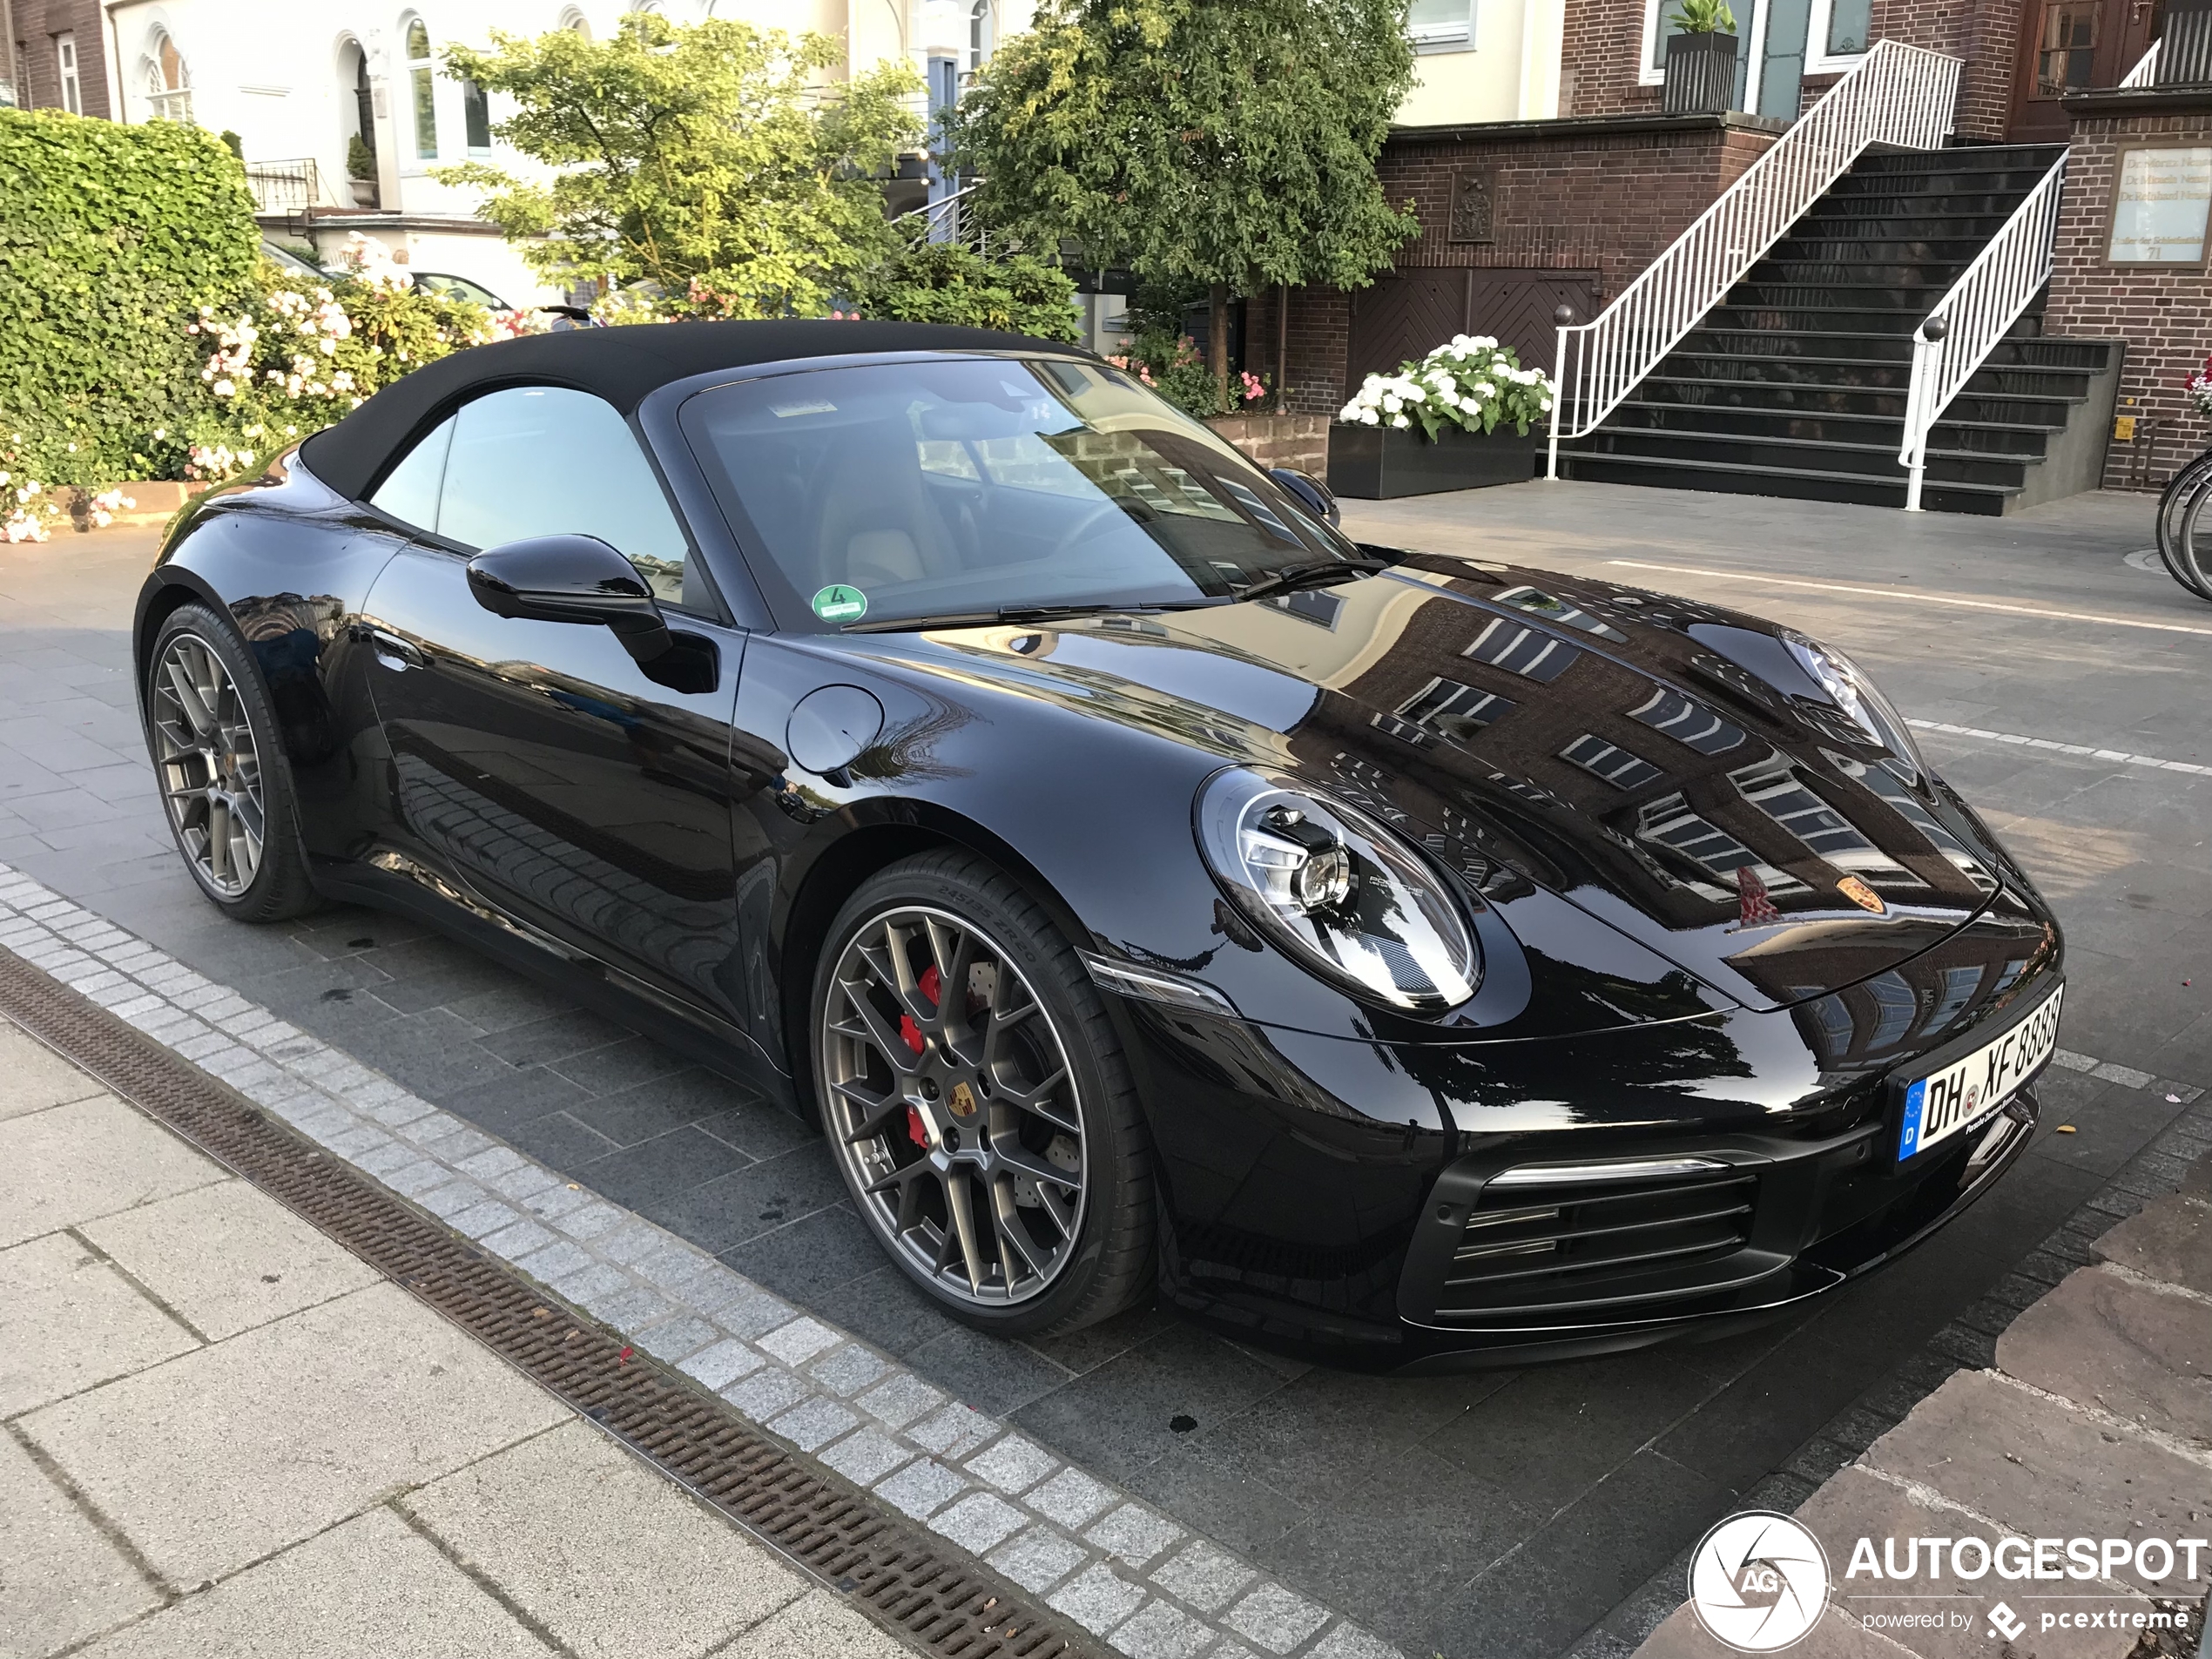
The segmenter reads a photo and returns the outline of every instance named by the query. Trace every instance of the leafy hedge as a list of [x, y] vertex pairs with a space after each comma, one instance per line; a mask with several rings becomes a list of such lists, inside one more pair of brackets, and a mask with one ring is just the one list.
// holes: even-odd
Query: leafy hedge
[[1077, 339], [1071, 279], [1056, 267], [1028, 254], [986, 259], [958, 245], [907, 241], [880, 266], [853, 284], [850, 298], [857, 314], [869, 318], [1011, 331], [1069, 342]]
[[0, 404], [1, 441], [22, 433], [20, 466], [50, 482], [84, 483], [170, 474], [181, 454], [181, 432], [203, 401], [199, 354], [185, 328], [202, 306], [231, 304], [253, 284], [260, 241], [239, 159], [212, 132], [166, 121], [130, 126], [50, 111], [0, 111]]

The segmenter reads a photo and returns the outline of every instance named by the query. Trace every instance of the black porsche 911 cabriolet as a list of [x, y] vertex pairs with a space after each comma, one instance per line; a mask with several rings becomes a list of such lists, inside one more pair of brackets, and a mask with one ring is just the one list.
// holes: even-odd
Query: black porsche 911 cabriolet
[[1834, 649], [1737, 612], [1594, 580], [1350, 543], [1310, 480], [1266, 472], [1089, 354], [1003, 334], [797, 320], [580, 331], [475, 348], [420, 369], [253, 478], [212, 493], [173, 526], [135, 618], [145, 728], [179, 849], [208, 899], [249, 921], [341, 898], [407, 910], [594, 997], [819, 1121], [856, 1208], [917, 1286], [974, 1326], [1010, 1334], [1080, 1326], [1151, 1293], [1258, 1340], [1362, 1367], [1427, 1368], [1623, 1347], [1762, 1319], [1895, 1256], [1971, 1203], [2027, 1145], [2060, 1008], [2061, 942], [2049, 909], [1973, 812], [1930, 771], [1892, 705]]

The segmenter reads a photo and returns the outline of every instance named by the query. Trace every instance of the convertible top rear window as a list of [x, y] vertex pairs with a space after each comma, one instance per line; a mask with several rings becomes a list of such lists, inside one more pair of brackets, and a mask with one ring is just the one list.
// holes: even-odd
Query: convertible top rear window
[[1350, 556], [1350, 546], [1311, 517], [1232, 448], [1112, 368], [1046, 358], [938, 358], [806, 371], [716, 388], [688, 401], [681, 422], [784, 627], [822, 631], [864, 614], [870, 623], [1028, 606], [1188, 604], [1221, 598], [1286, 568]]

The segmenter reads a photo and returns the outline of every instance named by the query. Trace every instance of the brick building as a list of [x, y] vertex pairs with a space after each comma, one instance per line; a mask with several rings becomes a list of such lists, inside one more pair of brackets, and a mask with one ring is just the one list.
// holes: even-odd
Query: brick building
[[[1250, 302], [1247, 355], [1283, 377], [1290, 408], [1317, 413], [1337, 408], [1362, 380], [1462, 332], [1498, 335], [1530, 363], [1552, 368], [1557, 315], [1592, 320], [1883, 40], [1959, 60], [1948, 129], [1916, 158], [1877, 144], [1685, 335], [1561, 467], [1570, 475], [1905, 504], [1907, 476], [1898, 458], [1916, 331], [1994, 236], [2013, 235], [2063, 181], [2050, 283], [2025, 306], [1928, 436], [1928, 506], [2002, 511], [2093, 485], [2155, 487], [2212, 438], [2181, 386], [2212, 348], [2203, 196], [2212, 192], [2212, 51], [2153, 55], [2168, 0], [1743, 0], [1730, 107], [1723, 113], [1666, 113], [1670, 0], [1565, 0], [1554, 109], [1513, 119], [1399, 125], [1378, 163], [1386, 189], [1416, 209], [1421, 231], [1372, 287], [1349, 293], [1315, 288]], [[2172, 0], [2184, 42], [2205, 24], [2189, 0]], [[2155, 246], [2126, 228], [2148, 214], [2163, 227]]]
[[10, 57], [5, 78], [11, 88], [13, 106], [26, 109], [58, 109], [89, 117], [107, 118], [111, 106], [107, 63], [105, 20], [99, 0], [0, 0], [0, 37], [8, 40]]

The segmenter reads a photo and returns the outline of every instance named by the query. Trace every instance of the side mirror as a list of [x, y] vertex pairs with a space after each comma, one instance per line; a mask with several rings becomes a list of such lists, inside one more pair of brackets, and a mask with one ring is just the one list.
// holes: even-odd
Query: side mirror
[[649, 587], [626, 558], [605, 541], [583, 535], [556, 535], [508, 543], [477, 554], [466, 566], [469, 588], [483, 608], [503, 617], [605, 625], [641, 665], [652, 664], [671, 651], [674, 641]]
[[1271, 479], [1298, 499], [1317, 518], [1333, 527], [1340, 524], [1341, 512], [1336, 499], [1325, 485], [1309, 474], [1294, 469], [1275, 468], [1268, 470]]

